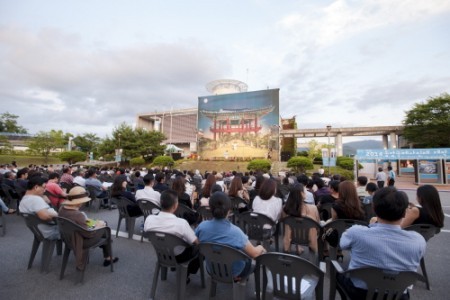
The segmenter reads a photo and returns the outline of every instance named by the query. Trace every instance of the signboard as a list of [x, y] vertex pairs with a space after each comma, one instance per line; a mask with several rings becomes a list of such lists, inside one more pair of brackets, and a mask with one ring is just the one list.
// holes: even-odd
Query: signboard
[[436, 148], [432, 149], [384, 149], [362, 150], [357, 150], [357, 159], [385, 159], [396, 160], [419, 159], [425, 159], [423, 160], [432, 159], [445, 159], [450, 157], [450, 148]]
[[329, 149], [326, 148], [322, 148], [322, 162], [323, 166], [330, 167], [335, 167], [336, 165], [336, 152], [334, 148], [332, 149], [330, 149], [330, 157], [328, 154]]

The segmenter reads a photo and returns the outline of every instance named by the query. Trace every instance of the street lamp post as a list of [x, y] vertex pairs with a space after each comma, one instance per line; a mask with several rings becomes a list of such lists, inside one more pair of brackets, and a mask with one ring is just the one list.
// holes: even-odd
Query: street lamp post
[[330, 132], [332, 127], [331, 125], [327, 125], [326, 127], [327, 131], [328, 142], [327, 146], [328, 154], [328, 175], [329, 177], [331, 173], [330, 172], [330, 159], [331, 155], [330, 150]]

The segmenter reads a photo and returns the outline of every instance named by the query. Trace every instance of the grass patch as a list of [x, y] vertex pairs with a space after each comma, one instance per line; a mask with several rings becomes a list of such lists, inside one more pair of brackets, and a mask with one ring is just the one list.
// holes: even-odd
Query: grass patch
[[0, 155], [0, 164], [9, 164], [13, 161], [17, 161], [16, 162], [19, 167], [26, 167], [31, 164], [39, 165], [56, 164], [61, 164], [63, 163], [59, 158], [55, 157], [49, 157], [47, 161], [48, 162], [46, 162], [44, 157], [40, 156], [28, 156], [8, 155]]

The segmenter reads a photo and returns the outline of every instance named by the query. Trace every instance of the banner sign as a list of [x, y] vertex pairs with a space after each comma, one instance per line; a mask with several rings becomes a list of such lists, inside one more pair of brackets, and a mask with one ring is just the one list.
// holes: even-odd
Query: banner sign
[[431, 148], [429, 149], [384, 149], [362, 150], [357, 150], [356, 155], [358, 160], [365, 159], [387, 159], [396, 160], [419, 159], [450, 159], [450, 148]]

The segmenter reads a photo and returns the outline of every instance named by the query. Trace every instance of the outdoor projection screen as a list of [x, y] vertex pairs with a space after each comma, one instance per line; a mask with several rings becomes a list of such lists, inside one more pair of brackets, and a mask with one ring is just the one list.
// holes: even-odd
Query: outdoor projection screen
[[280, 128], [279, 107], [279, 89], [268, 89], [268, 90], [198, 97], [198, 153], [201, 159], [222, 160], [234, 160], [246, 158], [269, 158], [277, 153], [279, 149], [279, 132]]

